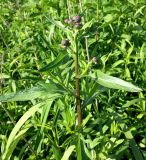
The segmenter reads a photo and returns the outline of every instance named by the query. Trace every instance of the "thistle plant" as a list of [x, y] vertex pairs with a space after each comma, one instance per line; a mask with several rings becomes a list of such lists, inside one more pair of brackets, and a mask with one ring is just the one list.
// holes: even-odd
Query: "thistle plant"
[[[70, 49], [71, 49], [73, 58], [74, 59], [75, 75], [75, 81], [76, 95], [75, 93], [76, 97], [76, 102], [78, 122], [78, 127], [80, 127], [81, 126], [82, 118], [81, 104], [80, 93], [80, 80], [79, 76], [80, 78], [79, 71], [79, 52], [78, 48], [79, 42], [78, 43], [79, 39], [79, 31], [80, 30], [76, 29], [81, 27], [81, 17], [79, 16], [75, 16], [71, 19], [66, 19], [64, 22], [69, 24], [70, 26], [70, 22], [73, 22], [73, 29], [72, 27], [73, 31], [72, 34], [69, 36], [67, 37], [73, 41], [71, 42], [75, 45], [72, 45]], [[63, 39], [61, 43], [62, 46], [66, 48], [67, 47], [69, 46], [69, 40], [65, 39]]]
[[[82, 36], [83, 32], [85, 35], [86, 30], [90, 25], [89, 21], [82, 29], [82, 23], [81, 18], [78, 14], [77, 16], [73, 16], [73, 18], [69, 19], [65, 19], [64, 21], [69, 27], [69, 33], [68, 31], [66, 32], [68, 39], [63, 39], [61, 43], [62, 47], [67, 49], [68, 46], [70, 50], [67, 51], [71, 52], [71, 57], [73, 58], [74, 62], [75, 86], [76, 92], [75, 96], [76, 96], [77, 117], [78, 121], [78, 127], [80, 127], [82, 122], [82, 117], [83, 113], [81, 105], [80, 90], [81, 83], [80, 81], [80, 77], [82, 76], [91, 78], [98, 82], [99, 84], [109, 88], [119, 89], [126, 90], [132, 92], [137, 92], [141, 91], [141, 89], [129, 83], [115, 77], [112, 77], [107, 75], [103, 73], [99, 70], [94, 70], [91, 72], [89, 72], [89, 70], [91, 71], [92, 64], [94, 66], [98, 66], [98, 58], [94, 56], [90, 62], [87, 65], [84, 71], [83, 71], [80, 76], [80, 67], [79, 62], [80, 62], [79, 47], [80, 40]], [[72, 43], [70, 46], [70, 42]]]
[[[101, 5], [95, 5], [96, 1], [93, 3], [85, 4], [86, 10], [82, 9], [80, 15], [70, 16], [74, 13], [80, 13], [75, 8], [68, 14], [69, 18], [62, 20], [61, 17], [66, 15], [66, 7], [64, 14], [58, 17], [53, 14], [49, 15], [44, 11], [39, 14], [27, 14], [29, 5], [26, 5], [26, 12], [24, 7], [19, 7], [18, 13], [14, 14], [7, 31], [4, 32], [8, 43], [8, 54], [5, 54], [5, 44], [3, 47], [5, 56], [2, 73], [3, 77], [7, 83], [4, 87], [3, 93], [0, 97], [2, 130], [0, 136], [2, 144], [0, 159], [8, 160], [11, 159], [22, 159], [26, 158], [33, 159], [55, 159], [59, 160], [76, 159], [120, 159], [124, 159], [124, 153], [130, 159], [142, 160], [145, 141], [143, 132], [145, 116], [145, 99], [141, 89], [129, 82], [125, 81], [119, 78], [127, 79], [123, 75], [125, 72], [137, 85], [139, 80], [140, 68], [135, 68], [141, 64], [141, 72], [145, 69], [143, 64], [144, 60], [143, 52], [145, 51], [145, 44], [136, 48], [128, 35], [124, 35], [130, 30], [125, 29], [128, 26], [138, 24], [140, 20], [137, 17], [143, 16], [142, 11], [146, 5], [133, 11], [135, 18], [130, 21], [129, 14], [125, 16], [123, 15], [130, 12], [126, 9], [133, 9], [135, 8], [125, 6], [122, 10], [119, 6], [109, 10], [110, 5], [103, 2], [104, 7]], [[21, 10], [26, 18], [26, 24], [22, 27], [20, 27]], [[55, 1], [52, 6], [58, 6], [58, 15], [64, 13], [59, 11], [62, 3]], [[142, 139], [136, 143], [134, 135], [141, 135]], [[136, 110], [135, 123], [132, 127], [133, 115], [133, 110]], [[21, 80], [17, 80], [17, 76], [14, 71], [19, 72]], [[140, 29], [133, 32], [136, 36], [137, 31], [141, 34], [142, 29], [139, 25]], [[99, 13], [100, 18], [96, 19], [94, 15]], [[107, 48], [111, 48], [111, 43], [113, 47], [113, 53]], [[130, 74], [130, 69], [134, 65], [134, 70]], [[118, 4], [108, 1], [112, 6]], [[13, 92], [11, 94], [9, 88], [10, 84]], [[29, 10], [35, 12], [31, 5]], [[111, 11], [121, 15], [115, 16]], [[136, 81], [132, 76], [137, 75]], [[126, 99], [119, 99], [124, 95]], [[143, 125], [139, 126], [140, 119]], [[115, 34], [116, 40], [111, 36]], [[125, 96], [132, 95], [129, 99]], [[94, 13], [90, 12], [94, 7]], [[135, 94], [128, 92], [140, 92]], [[34, 1], [32, 4], [35, 7], [34, 3], [38, 3]], [[116, 17], [120, 17], [117, 22]], [[122, 25], [124, 21], [127, 25]], [[113, 33], [109, 35], [109, 30]], [[22, 44], [24, 48], [20, 50]], [[3, 119], [3, 113], [5, 113], [5, 117]], [[117, 74], [120, 70], [121, 75]], [[25, 101], [20, 103], [16, 101]], [[10, 36], [6, 33], [13, 34]], [[99, 68], [100, 63], [103, 65]], [[42, 0], [39, 5], [44, 2]], [[50, 12], [55, 10], [52, 8]], [[136, 133], [140, 128], [140, 132]], [[2, 19], [9, 16], [4, 16]], [[120, 35], [122, 40], [119, 40]], [[113, 91], [116, 88], [117, 92]], [[82, 127], [82, 132], [79, 131]], [[132, 55], [136, 52], [135, 56]], [[118, 77], [110, 76], [115, 75]], [[19, 89], [26, 88], [23, 90]]]

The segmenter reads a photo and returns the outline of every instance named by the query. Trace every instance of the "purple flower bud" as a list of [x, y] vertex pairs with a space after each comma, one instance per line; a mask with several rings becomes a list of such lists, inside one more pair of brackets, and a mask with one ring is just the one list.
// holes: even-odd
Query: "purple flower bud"
[[71, 19], [76, 23], [80, 23], [81, 21], [81, 16], [77, 16], [79, 15], [75, 16]]
[[64, 22], [68, 24], [72, 23], [72, 20], [70, 19], [65, 19]]

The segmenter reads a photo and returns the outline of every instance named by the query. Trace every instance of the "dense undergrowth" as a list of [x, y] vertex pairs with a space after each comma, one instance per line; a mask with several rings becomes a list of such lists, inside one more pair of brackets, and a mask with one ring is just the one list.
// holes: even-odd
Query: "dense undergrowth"
[[[145, 0], [49, 0], [16, 0], [15, 2], [11, 0], [1, 0], [0, 5], [1, 9], [0, 14], [0, 81], [1, 85], [0, 92], [0, 137], [1, 151], [0, 155], [2, 160], [15, 159], [13, 160], [24, 159], [65, 160], [69, 159], [86, 160], [108, 160], [142, 160], [146, 159], [146, 105], [145, 101], [146, 71], [146, 4]], [[82, 111], [82, 122], [80, 127], [78, 127], [76, 107], [75, 84], [75, 78], [80, 78], [80, 95]], [[75, 28], [73, 24], [69, 25], [64, 22], [65, 18], [71, 18], [76, 15], [80, 15], [82, 20], [80, 28]], [[78, 52], [79, 57], [79, 77], [75, 77], [74, 68], [74, 53]], [[63, 38], [69, 40], [70, 47], [62, 47], [61, 43]], [[78, 36], [76, 40], [75, 35], [78, 31]]]

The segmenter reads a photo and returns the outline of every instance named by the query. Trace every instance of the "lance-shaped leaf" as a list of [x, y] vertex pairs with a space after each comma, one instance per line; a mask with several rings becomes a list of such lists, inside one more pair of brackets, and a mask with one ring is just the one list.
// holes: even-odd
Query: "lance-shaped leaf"
[[99, 84], [105, 87], [110, 88], [123, 90], [131, 92], [139, 92], [143, 90], [138, 87], [130, 83], [118, 78], [111, 76], [108, 75], [103, 73], [99, 70], [97, 70], [97, 75], [96, 77], [94, 73], [94, 75], [92, 74], [91, 76], [93, 79], [94, 77], [98, 84]]
[[50, 82], [52, 83], [42, 83], [37, 85], [39, 86], [35, 86], [30, 89], [29, 89], [22, 91], [14, 93], [10, 93], [0, 96], [0, 102], [17, 101], [25, 101], [32, 100], [38, 98], [47, 98], [51, 99], [52, 98], [56, 98], [62, 96], [66, 93], [66, 90], [61, 86], [57, 84]]
[[75, 145], [73, 145], [69, 147], [65, 152], [62, 158], [60, 159], [63, 160], [68, 160], [71, 154], [74, 150], [75, 149]]
[[45, 18], [50, 22], [61, 29], [63, 30], [61, 31], [67, 32], [71, 32], [66, 28], [65, 27], [60, 21], [57, 21], [51, 18], [50, 16], [46, 15], [45, 14]]
[[138, 102], [142, 101], [146, 101], [146, 98], [136, 98], [138, 99], [134, 99], [130, 101], [129, 101], [121, 107], [126, 108], [127, 108], [132, 105]]
[[4, 152], [2, 160], [3, 159], [8, 160], [16, 146], [20, 139], [21, 137], [22, 139], [23, 134], [28, 130], [27, 128], [22, 130], [21, 129], [22, 127], [25, 123], [31, 116], [35, 114], [36, 111], [38, 111], [39, 107], [40, 107], [45, 104], [40, 103], [30, 108], [19, 120], [16, 124], [12, 131], [11, 132], [8, 139], [6, 146], [5, 153]]
[[39, 70], [41, 72], [47, 71], [54, 68], [59, 66], [67, 61], [68, 57], [68, 55], [62, 54], [60, 54], [57, 58], [44, 67]]

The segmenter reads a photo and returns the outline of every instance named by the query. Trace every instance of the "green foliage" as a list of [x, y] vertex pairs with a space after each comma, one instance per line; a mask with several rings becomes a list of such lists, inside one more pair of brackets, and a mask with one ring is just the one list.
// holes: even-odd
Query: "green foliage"
[[[146, 7], [145, 0], [121, 0], [117, 1], [111, 0], [76, 1], [50, 0], [18, 0], [14, 1], [10, 0], [2, 0], [0, 3], [1, 8], [0, 17], [0, 103], [1, 130], [0, 131], [0, 144], [1, 146], [0, 159], [4, 160], [15, 159], [29, 159], [59, 160], [76, 159], [80, 160], [97, 159], [101, 160], [108, 159], [131, 159], [142, 160], [146, 159], [146, 112], [146, 95], [145, 91], [146, 81], [146, 42], [146, 23], [145, 19], [146, 11]], [[78, 50], [79, 60], [80, 88], [81, 96], [82, 116], [83, 120], [80, 129], [77, 125], [74, 61], [74, 54]], [[82, 18], [82, 27], [75, 28], [73, 22], [69, 25], [64, 22], [65, 18], [70, 18], [79, 14]], [[70, 44], [68, 48], [62, 48], [61, 43], [62, 39], [68, 39]], [[97, 57], [97, 65], [92, 62], [92, 57]]]
[[91, 75], [92, 78], [96, 79], [97, 79], [97, 82], [98, 83], [101, 85], [102, 85], [109, 88], [118, 89], [125, 90], [131, 92], [138, 92], [142, 91], [141, 89], [137, 87], [132, 84], [127, 82], [115, 77], [109, 76], [103, 73], [99, 70], [97, 70], [97, 74], [97, 78], [96, 77], [96, 76], [92, 75], [94, 76]]
[[56, 84], [52, 83], [41, 83], [36, 86], [37, 87], [33, 87], [30, 89], [28, 89], [24, 91], [14, 93], [10, 93], [0, 97], [0, 101], [2, 102], [17, 101], [25, 101], [32, 100], [38, 98], [43, 98], [47, 97], [48, 99], [55, 98], [61, 96], [66, 92], [64, 88]]

